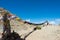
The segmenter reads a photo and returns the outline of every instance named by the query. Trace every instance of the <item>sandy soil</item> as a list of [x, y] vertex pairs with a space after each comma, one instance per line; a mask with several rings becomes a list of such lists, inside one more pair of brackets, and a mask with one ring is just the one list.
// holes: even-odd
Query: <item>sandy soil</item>
[[26, 40], [60, 40], [60, 26], [49, 26], [51, 25], [44, 27], [40, 30], [37, 30], [27, 37]]

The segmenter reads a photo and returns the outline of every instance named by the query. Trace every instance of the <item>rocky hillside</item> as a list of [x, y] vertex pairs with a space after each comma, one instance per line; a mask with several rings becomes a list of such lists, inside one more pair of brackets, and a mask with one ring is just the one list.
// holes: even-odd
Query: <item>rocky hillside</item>
[[[47, 26], [48, 22], [47, 21], [43, 23], [39, 24], [32, 23], [25, 21], [24, 21], [20, 18], [15, 15], [14, 15], [10, 12], [2, 8], [0, 8], [0, 35], [2, 33], [3, 29], [3, 20], [2, 22], [3, 18], [2, 16], [3, 14], [1, 13], [8, 12], [9, 13], [8, 17], [9, 16], [8, 18], [10, 21], [11, 28], [12, 32], [13, 30], [18, 33], [19, 33], [19, 36], [20, 34], [22, 38], [23, 38], [36, 27], [38, 28], [36, 29], [43, 28], [41, 27]], [[29, 36], [27, 39], [29, 40]], [[2, 14], [2, 15], [1, 16], [1, 14]], [[37, 32], [36, 31], [36, 33], [37, 33]], [[33, 36], [32, 35], [32, 37], [33, 37]], [[37, 38], [37, 37], [36, 36], [36, 38]], [[38, 38], [39, 38], [39, 37], [38, 36]], [[32, 38], [31, 37], [31, 39], [32, 39]], [[34, 40], [35, 40], [35, 39], [34, 38]]]
[[45, 23], [37, 24], [32, 23], [25, 21], [24, 21], [20, 18], [15, 15], [14, 15], [10, 12], [7, 10], [3, 8], [0, 8], [0, 33], [2, 33], [3, 29], [3, 20], [2, 22], [3, 18], [2, 15], [4, 14], [1, 14], [6, 12], [9, 13], [8, 17], [9, 15], [8, 19], [10, 20], [11, 29], [13, 32], [13, 30], [18, 33], [22, 36], [24, 37], [26, 35], [30, 32], [36, 27], [42, 27], [44, 25], [41, 25]]

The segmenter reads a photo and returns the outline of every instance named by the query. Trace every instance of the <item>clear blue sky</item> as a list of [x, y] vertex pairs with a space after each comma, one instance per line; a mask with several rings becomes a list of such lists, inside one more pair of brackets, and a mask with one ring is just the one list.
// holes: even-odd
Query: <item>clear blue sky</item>
[[0, 7], [6, 8], [8, 10], [14, 14], [15, 14], [21, 18], [25, 20], [27, 19], [31, 19], [31, 21], [37, 21], [49, 19], [53, 19], [60, 18], [60, 0], [0, 0]]

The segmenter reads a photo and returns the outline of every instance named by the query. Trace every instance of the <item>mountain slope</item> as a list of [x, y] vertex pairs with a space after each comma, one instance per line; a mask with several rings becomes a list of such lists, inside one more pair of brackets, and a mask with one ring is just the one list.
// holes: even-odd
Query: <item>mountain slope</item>
[[[10, 12], [7, 10], [3, 8], [0, 8], [0, 31], [1, 29], [0, 33], [2, 33], [3, 29], [3, 21], [2, 23], [3, 17], [2, 16], [3, 14], [2, 13], [8, 12], [9, 13], [8, 17], [9, 15], [8, 19], [10, 20], [11, 29], [13, 32], [13, 30], [18, 33], [19, 33], [20, 36], [21, 34], [22, 38], [30, 32], [36, 27], [42, 27], [46, 24], [44, 23], [49, 23], [47, 21], [43, 23], [39, 24], [32, 23], [25, 21], [24, 21], [20, 18], [15, 15], [14, 15]], [[2, 15], [1, 16], [1, 14], [2, 14]]]

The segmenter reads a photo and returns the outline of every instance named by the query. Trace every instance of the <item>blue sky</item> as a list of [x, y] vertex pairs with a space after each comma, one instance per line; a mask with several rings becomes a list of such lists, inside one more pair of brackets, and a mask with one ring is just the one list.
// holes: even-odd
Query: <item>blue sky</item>
[[8, 10], [14, 14], [16, 14], [16, 15], [24, 20], [28, 20], [29, 21], [30, 20], [32, 22], [38, 22], [42, 20], [51, 20], [60, 19], [60, 0], [0, 0], [0, 7], [2, 7]]

